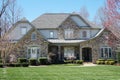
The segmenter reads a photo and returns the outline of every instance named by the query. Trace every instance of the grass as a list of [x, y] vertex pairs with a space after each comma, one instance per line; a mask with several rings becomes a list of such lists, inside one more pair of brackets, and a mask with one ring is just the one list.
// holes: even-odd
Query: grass
[[59, 66], [60, 65], [56, 66], [52, 65], [53, 66], [43, 67], [29, 67], [24, 68], [20, 67], [12, 68], [0, 68], [0, 80], [120, 80], [120, 67], [118, 66], [102, 66], [86, 67], [77, 67], [61, 66], [63, 65]]

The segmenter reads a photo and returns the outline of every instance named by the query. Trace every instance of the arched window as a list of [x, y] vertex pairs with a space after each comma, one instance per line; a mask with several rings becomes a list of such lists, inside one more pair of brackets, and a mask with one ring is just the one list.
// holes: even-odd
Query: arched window
[[87, 32], [85, 31], [82, 32], [82, 37], [87, 37]]
[[36, 40], [36, 33], [32, 33], [31, 38], [31, 40]]

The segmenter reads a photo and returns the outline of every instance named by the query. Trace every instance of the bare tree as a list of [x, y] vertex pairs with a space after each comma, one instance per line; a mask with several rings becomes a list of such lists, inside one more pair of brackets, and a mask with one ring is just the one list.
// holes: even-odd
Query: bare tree
[[[1, 56], [4, 63], [4, 65], [7, 58], [7, 55], [11, 53], [10, 52], [14, 49], [15, 45], [14, 47], [15, 43], [13, 43], [13, 40], [9, 37], [12, 37], [12, 35], [8, 36], [7, 37], [8, 31], [11, 27], [12, 25], [13, 27], [15, 23], [20, 19], [21, 13], [21, 8], [17, 6], [17, 4], [16, 0], [8, 0], [9, 2], [7, 6], [4, 11], [4, 14], [2, 10], [1, 14], [2, 13], [1, 19], [0, 17], [1, 23], [1, 28], [2, 30], [1, 31], [3, 34], [0, 39], [0, 46]], [[2, 0], [4, 1], [6, 0]]]
[[17, 2], [16, 0], [11, 0], [9, 7], [8, 5], [8, 9], [5, 13], [5, 16], [7, 16], [8, 20], [9, 21], [11, 25], [15, 24], [19, 19], [20, 21], [21, 15], [22, 10], [21, 7], [18, 7]]
[[19, 19], [20, 21], [21, 15], [22, 10], [21, 7], [18, 7], [17, 2], [16, 0], [9, 0], [9, 4], [4, 12], [4, 13], [1, 18], [1, 26], [2, 30], [1, 28], [2, 32], [1, 30], [2, 34], [3, 34], [7, 32], [11, 26], [13, 26]]
[[4, 13], [9, 5], [10, 1], [8, 0], [1, 0], [0, 3], [0, 19]]
[[80, 8], [80, 10], [79, 14], [83, 17], [88, 19], [89, 15], [87, 8], [84, 6]]

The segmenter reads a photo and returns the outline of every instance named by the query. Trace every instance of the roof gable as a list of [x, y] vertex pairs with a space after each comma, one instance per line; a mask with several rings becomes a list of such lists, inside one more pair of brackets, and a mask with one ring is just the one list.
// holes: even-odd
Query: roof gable
[[69, 14], [56, 14], [52, 13], [54, 14], [47, 13], [49, 14], [44, 14], [33, 21], [32, 22], [32, 23], [35, 27], [40, 29], [49, 28], [57, 28], [64, 20], [68, 18]]
[[82, 17], [78, 14], [70, 13], [47, 13], [42, 15], [36, 19], [32, 21], [32, 23], [36, 28], [40, 29], [44, 29], [49, 28], [47, 29], [52, 28], [57, 28], [66, 20], [70, 17], [72, 18], [75, 23], [79, 26], [83, 28], [83, 25], [86, 29], [88, 27], [95, 28], [99, 28], [99, 27], [90, 22], [86, 19]]

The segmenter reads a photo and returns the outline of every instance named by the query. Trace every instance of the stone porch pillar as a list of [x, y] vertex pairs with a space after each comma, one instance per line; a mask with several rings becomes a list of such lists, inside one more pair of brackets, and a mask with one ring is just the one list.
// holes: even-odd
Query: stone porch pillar
[[61, 47], [62, 46], [58, 45], [58, 52], [59, 60], [61, 60]]
[[80, 52], [79, 50], [80, 54], [80, 60], [82, 60], [82, 48], [80, 46]]

